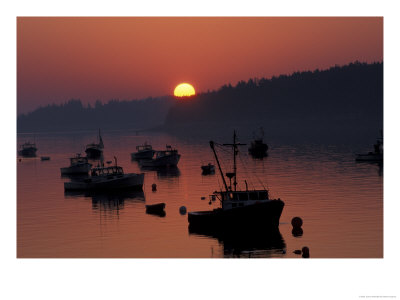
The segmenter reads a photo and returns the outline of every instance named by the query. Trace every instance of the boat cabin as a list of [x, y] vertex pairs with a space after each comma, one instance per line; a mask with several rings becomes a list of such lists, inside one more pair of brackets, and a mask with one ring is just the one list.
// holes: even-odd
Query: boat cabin
[[35, 148], [36, 150], [36, 144], [34, 143], [27, 142], [23, 144], [19, 147], [23, 150], [26, 149]]
[[152, 146], [150, 145], [145, 144], [143, 145], [136, 146], [137, 151], [139, 152], [148, 151], [152, 150]]
[[223, 210], [224, 209], [237, 208], [253, 204], [256, 202], [262, 201], [269, 200], [268, 190], [252, 190], [250, 191], [231, 191], [215, 192], [211, 197], [215, 195], [221, 201]]
[[167, 156], [177, 155], [178, 153], [179, 152], [175, 149], [172, 149], [172, 147], [167, 145], [166, 148], [166, 150], [161, 151], [157, 151], [156, 154], [156, 159]]
[[76, 156], [71, 158], [70, 157], [70, 162], [71, 166], [75, 165], [88, 163], [88, 161], [87, 157], [82, 157], [79, 155]]
[[91, 176], [100, 176], [117, 175], [122, 175], [124, 174], [123, 169], [122, 167], [116, 166], [113, 166], [109, 167], [93, 168], [91, 171]]

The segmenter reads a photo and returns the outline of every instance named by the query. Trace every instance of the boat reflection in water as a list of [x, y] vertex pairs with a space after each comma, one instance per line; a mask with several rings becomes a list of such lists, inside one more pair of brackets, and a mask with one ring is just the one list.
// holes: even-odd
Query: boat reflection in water
[[117, 211], [123, 209], [126, 203], [140, 203], [144, 204], [145, 200], [145, 196], [143, 191], [128, 190], [118, 191], [71, 191], [65, 190], [64, 194], [66, 198], [80, 198], [82, 197], [87, 198], [91, 198], [92, 202], [92, 209], [95, 210]]
[[248, 228], [245, 224], [241, 230], [234, 228], [230, 229], [226, 227], [222, 230], [189, 226], [189, 234], [215, 238], [223, 247], [224, 257], [253, 258], [259, 258], [274, 257], [279, 258], [284, 256], [286, 252], [286, 245], [278, 228], [268, 228], [270, 227], [262, 228]]

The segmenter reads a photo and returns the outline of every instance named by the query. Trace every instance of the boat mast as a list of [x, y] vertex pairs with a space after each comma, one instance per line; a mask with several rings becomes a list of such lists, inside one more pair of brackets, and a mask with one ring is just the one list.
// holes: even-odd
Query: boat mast
[[247, 144], [236, 143], [236, 131], [234, 130], [233, 140], [233, 144], [222, 144], [225, 146], [232, 146], [233, 148], [233, 157], [234, 165], [233, 169], [234, 177], [234, 191], [236, 191], [237, 187], [237, 170], [236, 161], [236, 157], [238, 153], [238, 149], [237, 146], [240, 146], [245, 145]]
[[214, 146], [214, 142], [212, 141], [210, 141], [210, 146], [213, 151], [218, 167], [221, 174], [222, 179], [226, 190], [227, 192], [229, 191], [228, 188], [227, 184], [225, 180], [224, 175], [221, 168], [220, 163], [215, 150]]

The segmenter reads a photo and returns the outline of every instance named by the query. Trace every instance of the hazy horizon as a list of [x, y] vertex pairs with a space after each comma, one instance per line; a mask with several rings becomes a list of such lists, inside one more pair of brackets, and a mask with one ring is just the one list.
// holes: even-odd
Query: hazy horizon
[[72, 99], [80, 99], [86, 104], [99, 100], [104, 103], [111, 99], [129, 100], [172, 95], [175, 86], [182, 82], [190, 82], [198, 93], [214, 90], [225, 84], [232, 84], [250, 78], [270, 77], [302, 71], [328, 68], [335, 65], [343, 65], [356, 61], [371, 63], [383, 61], [383, 17], [239, 17], [169, 18], [156, 17], [133, 18], [37, 17], [17, 17], [17, 115], [51, 103], [60, 104]]

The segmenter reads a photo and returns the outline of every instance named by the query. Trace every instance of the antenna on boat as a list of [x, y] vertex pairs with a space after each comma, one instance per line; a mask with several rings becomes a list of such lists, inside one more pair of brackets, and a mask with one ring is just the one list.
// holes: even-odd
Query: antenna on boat
[[117, 165], [117, 160], [116, 156], [114, 156], [115, 164], [116, 167]]
[[234, 183], [233, 181], [234, 186], [234, 190], [236, 191], [237, 185], [237, 170], [236, 161], [236, 157], [238, 153], [238, 147], [236, 146], [242, 146], [247, 144], [236, 143], [236, 132], [234, 129], [233, 140], [233, 144], [223, 144], [223, 146], [232, 146], [233, 150], [233, 158], [234, 162], [233, 173]]

